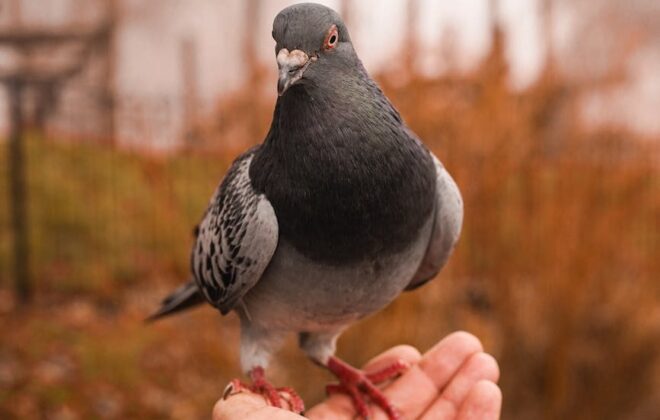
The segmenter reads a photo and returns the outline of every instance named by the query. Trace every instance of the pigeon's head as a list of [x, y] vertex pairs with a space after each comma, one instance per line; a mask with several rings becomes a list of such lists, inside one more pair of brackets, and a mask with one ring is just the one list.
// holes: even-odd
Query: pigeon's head
[[304, 3], [287, 7], [278, 14], [274, 21], [272, 34], [276, 44], [275, 51], [279, 70], [278, 93], [281, 97], [290, 87], [298, 84], [309, 83], [318, 85], [332, 79], [339, 72], [345, 72], [355, 68], [355, 64], [359, 61], [356, 56], [346, 27], [340, 16], [333, 10], [325, 6], [312, 3]]

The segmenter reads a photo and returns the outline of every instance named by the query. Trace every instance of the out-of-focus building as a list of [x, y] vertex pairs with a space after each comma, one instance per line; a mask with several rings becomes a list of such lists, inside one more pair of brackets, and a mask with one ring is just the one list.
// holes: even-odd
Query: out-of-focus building
[[[43, 2], [24, 0], [2, 0], [0, 4], [0, 77], [6, 87], [17, 83], [22, 86], [20, 93], [28, 122], [79, 136], [111, 137], [114, 130], [114, 115], [112, 111], [114, 91], [112, 76], [115, 69], [112, 41], [113, 34], [110, 14], [107, 9], [111, 2], [99, 2], [63, 1]], [[3, 100], [3, 123], [6, 117], [7, 98]]]
[[[90, 28], [112, 18], [113, 26], [109, 38], [88, 57], [84, 69], [69, 80], [57, 91], [46, 122], [49, 131], [56, 136], [104, 141], [110, 138], [119, 145], [152, 150], [170, 150], [181, 145], [195, 119], [212, 114], [219, 98], [239, 88], [250, 72], [245, 33], [250, 35], [251, 54], [274, 76], [274, 58], [270, 27], [273, 16], [283, 7], [296, 1], [283, 0], [0, 0], [0, 34], [20, 30], [43, 29]], [[599, 80], [613, 68], [618, 68], [627, 81], [604, 88], [599, 87], [584, 95], [585, 116], [594, 123], [619, 123], [647, 132], [660, 133], [660, 123], [653, 110], [660, 109], [659, 5], [654, 0], [636, 0], [629, 2], [606, 1], [602, 2], [551, 0], [468, 0], [453, 4], [431, 0], [416, 0], [417, 17], [406, 17], [406, 0], [351, 0], [321, 1], [336, 9], [350, 7], [351, 36], [369, 71], [392, 71], [401, 67], [399, 50], [407, 45], [407, 34], [413, 33], [419, 40], [418, 57], [415, 68], [425, 75], [446, 71], [470, 71], [489, 50], [492, 19], [499, 19], [505, 31], [507, 56], [511, 64], [513, 88], [523, 89], [539, 75], [550, 49], [563, 72], [580, 83], [589, 78]], [[0, 70], [15, 68], [24, 59], [6, 47], [0, 47]], [[35, 51], [30, 60], [54, 60], [72, 54], [64, 46], [44, 51]], [[6, 130], [6, 98], [3, 91], [0, 95], [0, 129]], [[634, 51], [625, 57], [621, 51]]]

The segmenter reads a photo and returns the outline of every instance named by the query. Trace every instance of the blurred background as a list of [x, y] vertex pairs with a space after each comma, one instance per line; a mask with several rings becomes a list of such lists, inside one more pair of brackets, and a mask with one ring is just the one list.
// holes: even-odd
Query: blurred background
[[[423, 351], [452, 330], [465, 329], [477, 335], [501, 363], [504, 419], [660, 419], [660, 3], [655, 0], [465, 0], [458, 2], [427, 0], [345, 0], [323, 2], [344, 14], [359, 55], [408, 122], [455, 176], [465, 199], [466, 217], [461, 241], [447, 268], [429, 286], [404, 296], [384, 310], [353, 327], [339, 341], [339, 355], [358, 365], [395, 343], [410, 343]], [[276, 96], [276, 68], [270, 31], [273, 17], [291, 0], [0, 0], [0, 418], [206, 418], [230, 378], [238, 375], [238, 323], [234, 314], [223, 318], [209, 306], [154, 325], [141, 323], [168, 291], [188, 278], [188, 255], [193, 229], [230, 162], [244, 149], [264, 139]], [[321, 399], [328, 375], [306, 360], [291, 338], [270, 370], [274, 383], [297, 386], [310, 406]]]

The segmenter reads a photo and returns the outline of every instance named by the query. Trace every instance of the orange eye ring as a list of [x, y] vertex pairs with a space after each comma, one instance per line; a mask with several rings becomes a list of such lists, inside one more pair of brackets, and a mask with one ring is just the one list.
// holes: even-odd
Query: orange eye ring
[[325, 50], [329, 50], [334, 49], [337, 45], [339, 41], [339, 36], [337, 27], [333, 24], [328, 31], [328, 32], [325, 38], [323, 46]]

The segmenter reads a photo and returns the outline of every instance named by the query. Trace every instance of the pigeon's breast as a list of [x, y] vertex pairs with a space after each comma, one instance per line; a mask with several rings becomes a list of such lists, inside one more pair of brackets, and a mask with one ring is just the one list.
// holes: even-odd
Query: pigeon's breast
[[385, 144], [370, 145], [362, 139], [363, 145], [343, 145], [336, 140], [329, 148], [327, 144], [314, 145], [310, 142], [286, 159], [268, 159], [268, 166], [254, 172], [267, 173], [268, 177], [256, 187], [262, 190], [272, 205], [278, 220], [280, 239], [288, 242], [302, 254], [317, 262], [331, 264], [348, 264], [401, 252], [411, 244], [430, 215], [434, 204], [435, 180], [433, 164], [427, 151], [417, 145]]
[[248, 312], [251, 322], [264, 328], [309, 332], [335, 329], [377, 311], [395, 299], [408, 284], [414, 275], [426, 251], [431, 231], [432, 223], [430, 217], [424, 224], [411, 244], [400, 251], [392, 254], [349, 264], [338, 265], [322, 263], [312, 260], [300, 252], [289, 242], [281, 240], [269, 266], [260, 281], [243, 297], [243, 306]]

